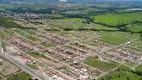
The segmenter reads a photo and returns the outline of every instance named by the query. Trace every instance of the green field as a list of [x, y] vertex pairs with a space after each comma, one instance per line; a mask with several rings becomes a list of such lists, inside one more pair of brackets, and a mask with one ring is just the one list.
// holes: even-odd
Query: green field
[[142, 24], [133, 24], [128, 26], [127, 25], [126, 30], [133, 32], [142, 32]]
[[142, 65], [139, 65], [139, 66], [135, 68], [135, 72], [140, 75], [142, 76]]
[[122, 65], [117, 69], [115, 70], [118, 71], [129, 71], [127, 72], [131, 71], [131, 68], [130, 68], [126, 66]]
[[111, 61], [105, 61], [107, 62], [102, 61], [96, 57], [88, 57], [85, 62], [87, 64], [91, 66], [99, 69], [103, 71], [107, 71], [112, 69], [118, 66], [119, 65], [115, 62]]
[[6, 17], [0, 17], [0, 26], [4, 27], [5, 28], [19, 28], [20, 26], [13, 22], [12, 21], [10, 18]]
[[114, 73], [110, 73], [103, 77], [98, 80], [142, 80], [139, 78], [141, 77], [137, 75], [130, 72], [112, 72]]
[[101, 35], [100, 40], [106, 42], [107, 43], [119, 45], [117, 44], [123, 44], [132, 40], [140, 38], [140, 34], [135, 33], [137, 34], [132, 34], [128, 32], [109, 32], [101, 31], [100, 33], [99, 31], [100, 37]]
[[[90, 31], [88, 30], [95, 31], [102, 31], [100, 30], [105, 31], [116, 31], [120, 29], [116, 28], [110, 28], [110, 27], [97, 24], [89, 22], [85, 19], [79, 18], [72, 18], [68, 19], [54, 19], [52, 24], [54, 24], [54, 27], [55, 29], [59, 28], [61, 28], [57, 30], [63, 29], [65, 31], [75, 30], [78, 31]], [[53, 27], [53, 26], [51, 26], [51, 30]], [[55, 20], [55, 24], [54, 22]]]
[[139, 21], [142, 22], [142, 13], [130, 13], [128, 14], [124, 13], [126, 14], [122, 13], [123, 14], [109, 14], [94, 16], [89, 17], [94, 20], [94, 22], [100, 23], [105, 25], [114, 26], [118, 26], [126, 24], [131, 24], [131, 23]]
[[142, 40], [139, 39], [135, 41], [130, 44], [130, 46], [127, 46], [130, 48], [135, 50], [142, 51]]
[[6, 80], [28, 80], [32, 77], [30, 75], [24, 72], [21, 73], [17, 75], [14, 75], [11, 77]]

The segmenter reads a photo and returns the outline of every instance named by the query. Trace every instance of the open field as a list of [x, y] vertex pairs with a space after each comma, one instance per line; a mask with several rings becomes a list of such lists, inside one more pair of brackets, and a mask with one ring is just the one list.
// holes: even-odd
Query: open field
[[11, 77], [6, 80], [28, 80], [32, 77], [30, 75], [24, 72], [20, 73], [18, 75], [14, 75]]
[[95, 22], [107, 25], [112, 26], [119, 26], [127, 24], [130, 24], [134, 22], [142, 22], [142, 17], [141, 19], [142, 13], [135, 13], [125, 14], [121, 13], [123, 14], [108, 14], [95, 16], [91, 16], [91, 19], [95, 20], [93, 21]]
[[99, 69], [103, 71], [107, 71], [112, 69], [118, 66], [118, 64], [112, 61], [106, 61], [106, 62], [102, 60], [102, 62], [99, 58], [93, 57], [88, 57], [85, 62], [87, 64], [91, 66]]
[[16, 66], [11, 63], [3, 58], [0, 58], [1, 60], [1, 66], [0, 64], [1, 73], [3, 76], [7, 76], [19, 71], [20, 69]]
[[101, 36], [100, 39], [101, 40], [108, 43], [113, 44], [118, 44], [116, 45], [121, 44], [123, 44], [130, 41], [137, 39], [140, 37], [140, 34], [135, 33], [137, 34], [133, 34], [126, 32], [99, 32], [100, 36]]
[[111, 80], [109, 79], [114, 80], [140, 80], [140, 76], [137, 75], [129, 72], [113, 72], [115, 73], [111, 73], [99, 79], [100, 80]]
[[[18, 25], [13, 22], [12, 21], [12, 20], [7, 17], [0, 17], [0, 23], [1, 21], [0, 25], [5, 28], [18, 28], [20, 26]], [[11, 21], [10, 22], [10, 20], [11, 20]]]
[[134, 33], [138, 32], [142, 32], [142, 24], [131, 24], [127, 26], [126, 29], [127, 30], [131, 32], [135, 32]]

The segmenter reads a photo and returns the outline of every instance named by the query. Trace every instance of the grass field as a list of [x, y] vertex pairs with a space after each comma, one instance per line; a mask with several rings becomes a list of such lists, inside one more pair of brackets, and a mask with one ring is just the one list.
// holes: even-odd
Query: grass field
[[130, 72], [114, 72], [109, 74], [108, 74], [105, 76], [99, 79], [100, 80], [140, 80], [140, 76], [137, 75]]
[[132, 34], [128, 32], [109, 32], [101, 31], [100, 33], [99, 31], [100, 37], [101, 35], [100, 40], [106, 42], [107, 43], [119, 45], [117, 44], [123, 44], [132, 40], [136, 39], [140, 37], [140, 34]]
[[100, 23], [111, 26], [117, 26], [125, 24], [129, 24], [133, 22], [139, 21], [142, 22], [142, 13], [131, 13], [127, 14], [109, 14], [94, 16], [89, 17], [94, 20], [94, 22]]
[[12, 19], [5, 17], [0, 17], [0, 26], [4, 27], [5, 28], [20, 28], [18, 27], [20, 26], [15, 23], [11, 21], [10, 20]]
[[112, 61], [108, 61], [106, 62], [102, 61], [96, 57], [88, 57], [85, 62], [87, 64], [91, 66], [99, 69], [103, 71], [107, 71], [112, 69], [118, 66], [118, 64], [117, 63]]
[[[105, 26], [93, 23], [89, 22], [91, 23], [84, 23], [87, 21], [85, 19], [77, 18], [72, 18], [70, 19], [54, 19], [52, 22], [52, 24], [54, 24], [54, 28], [57, 29], [57, 27], [66, 31], [67, 30], [72, 30], [81, 31], [85, 30], [83, 31], [87, 30], [90, 31], [88, 30], [97, 31], [102, 31], [100, 30], [109, 31], [115, 31], [120, 29], [116, 28], [112, 28]], [[51, 30], [53, 27], [53, 26], [51, 26]]]
[[131, 45], [127, 47], [140, 51], [142, 51], [142, 40], [139, 39], [131, 43]]
[[142, 76], [142, 65], [139, 65], [139, 66], [135, 68], [135, 72], [136, 72]]
[[32, 77], [30, 75], [24, 72], [21, 73], [17, 75], [15, 75], [7, 79], [8, 80], [28, 80]]
[[142, 24], [133, 24], [131, 25], [126, 27], [127, 30], [133, 32], [142, 32]]

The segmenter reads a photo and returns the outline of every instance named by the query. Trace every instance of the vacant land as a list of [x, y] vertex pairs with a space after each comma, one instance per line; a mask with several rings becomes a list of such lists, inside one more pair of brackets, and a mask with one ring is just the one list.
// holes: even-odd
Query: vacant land
[[30, 75], [24, 72], [21, 73], [17, 75], [14, 75], [11, 77], [6, 80], [28, 80], [32, 77]]
[[3, 58], [0, 57], [1, 61], [0, 69], [2, 69], [0, 71], [3, 76], [7, 76], [19, 71], [20, 69], [16, 66], [11, 63]]
[[106, 62], [102, 60], [98, 59], [100, 58], [94, 57], [88, 57], [85, 62], [87, 64], [91, 66], [99, 69], [103, 71], [107, 71], [112, 69], [118, 66], [118, 64], [112, 61], [106, 61]]

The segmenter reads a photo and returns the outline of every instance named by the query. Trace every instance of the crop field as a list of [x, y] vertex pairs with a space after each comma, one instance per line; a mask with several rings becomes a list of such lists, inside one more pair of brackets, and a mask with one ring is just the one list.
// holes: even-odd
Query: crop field
[[94, 16], [89, 17], [94, 20], [94, 22], [100, 23], [105, 25], [114, 26], [118, 26], [126, 24], [130, 24], [134, 22], [142, 22], [142, 13], [132, 13], [128, 14], [109, 14]]

